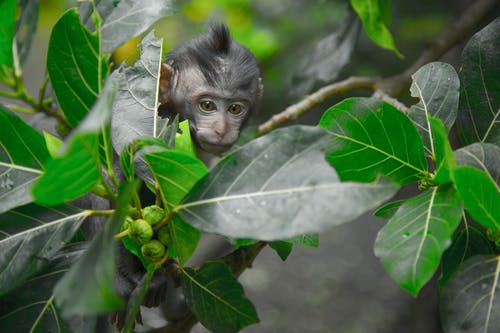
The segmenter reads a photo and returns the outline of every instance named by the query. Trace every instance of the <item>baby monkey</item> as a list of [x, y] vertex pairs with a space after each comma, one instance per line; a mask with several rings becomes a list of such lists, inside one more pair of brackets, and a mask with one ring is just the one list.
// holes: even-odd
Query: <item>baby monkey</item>
[[209, 31], [180, 46], [168, 54], [166, 62], [162, 66], [160, 85], [160, 102], [159, 115], [163, 117], [170, 117], [179, 114], [180, 120], [189, 119], [191, 135], [198, 149], [216, 155], [220, 155], [229, 149], [237, 140], [241, 129], [245, 122], [258, 106], [263, 90], [260, 72], [257, 61], [251, 52], [246, 48], [232, 39], [227, 26], [220, 24], [210, 25]]

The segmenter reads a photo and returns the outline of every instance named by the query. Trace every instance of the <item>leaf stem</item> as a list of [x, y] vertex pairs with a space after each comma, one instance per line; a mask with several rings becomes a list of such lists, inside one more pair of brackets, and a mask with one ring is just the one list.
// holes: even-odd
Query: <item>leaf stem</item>
[[114, 237], [116, 240], [120, 240], [126, 237], [129, 233], [129, 229], [127, 227], [127, 229], [115, 235]]
[[109, 210], [88, 210], [89, 214], [89, 216], [110, 216], [114, 214], [115, 212], [114, 208]]

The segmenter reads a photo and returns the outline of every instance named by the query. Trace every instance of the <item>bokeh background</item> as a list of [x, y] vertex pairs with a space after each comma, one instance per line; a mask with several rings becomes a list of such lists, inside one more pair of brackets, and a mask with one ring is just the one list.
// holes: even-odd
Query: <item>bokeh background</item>
[[[383, 224], [382, 220], [366, 215], [354, 222], [337, 227], [321, 235], [319, 248], [294, 248], [287, 261], [283, 262], [272, 249], [266, 248], [240, 279], [248, 296], [256, 306], [262, 323], [248, 328], [243, 332], [374, 333], [404, 332], [409, 333], [440, 333], [437, 276], [414, 298], [393, 283], [373, 254], [373, 245], [376, 234]], [[205, 29], [209, 21], [227, 22], [235, 39], [253, 51], [261, 65], [265, 90], [261, 110], [251, 121], [251, 125], [257, 125], [301, 99], [304, 95], [294, 93], [303, 60], [321, 39], [337, 30], [350, 12], [348, 0], [179, 0], [179, 13], [155, 23], [156, 35], [164, 37], [164, 44], [167, 51]], [[353, 75], [388, 76], [401, 72], [415, 60], [426, 45], [453, 22], [475, 0], [441, 0], [399, 1], [393, 0], [391, 30], [398, 48], [405, 57], [400, 59], [395, 53], [376, 47], [361, 29], [350, 61], [338, 75], [337, 80]], [[30, 56], [24, 70], [27, 88], [35, 97], [43, 80], [47, 46], [51, 28], [66, 9], [75, 5], [75, 1], [57, 0], [41, 0], [39, 25]], [[128, 43], [114, 54], [115, 63], [133, 62], [138, 55], [138, 38]], [[315, 124], [324, 110], [348, 95], [330, 99], [294, 122], [298, 123]], [[462, 44], [452, 49], [443, 56], [442, 60], [451, 63], [458, 70]], [[499, 14], [498, 9], [483, 21], [484, 26]], [[409, 104], [414, 103], [406, 93], [400, 99]], [[415, 189], [407, 188], [402, 190], [401, 197]], [[197, 325], [193, 332], [206, 332], [201, 326]], [[151, 325], [161, 324], [153, 315]], [[367, 95], [366, 91], [358, 91], [355, 96]], [[311, 88], [318, 88], [322, 83], [316, 83]]]

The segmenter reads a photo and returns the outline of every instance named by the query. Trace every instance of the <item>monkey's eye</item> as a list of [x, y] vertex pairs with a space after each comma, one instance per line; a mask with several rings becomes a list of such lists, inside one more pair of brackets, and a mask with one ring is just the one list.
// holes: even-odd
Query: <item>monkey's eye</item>
[[239, 104], [233, 104], [229, 106], [228, 110], [231, 114], [236, 115], [240, 114], [242, 111], [242, 106]]
[[199, 106], [201, 110], [206, 111], [212, 111], [216, 109], [215, 103], [209, 100], [202, 100], [199, 102]]

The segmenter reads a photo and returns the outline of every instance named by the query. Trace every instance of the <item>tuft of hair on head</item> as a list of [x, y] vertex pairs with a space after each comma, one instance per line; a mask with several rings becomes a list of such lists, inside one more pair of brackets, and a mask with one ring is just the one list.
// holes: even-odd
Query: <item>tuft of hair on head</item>
[[228, 28], [225, 24], [219, 23], [212, 23], [209, 27], [208, 37], [208, 41], [211, 45], [213, 47], [214, 51], [223, 54], [228, 54], [230, 50], [231, 42], [231, 38], [230, 33]]

